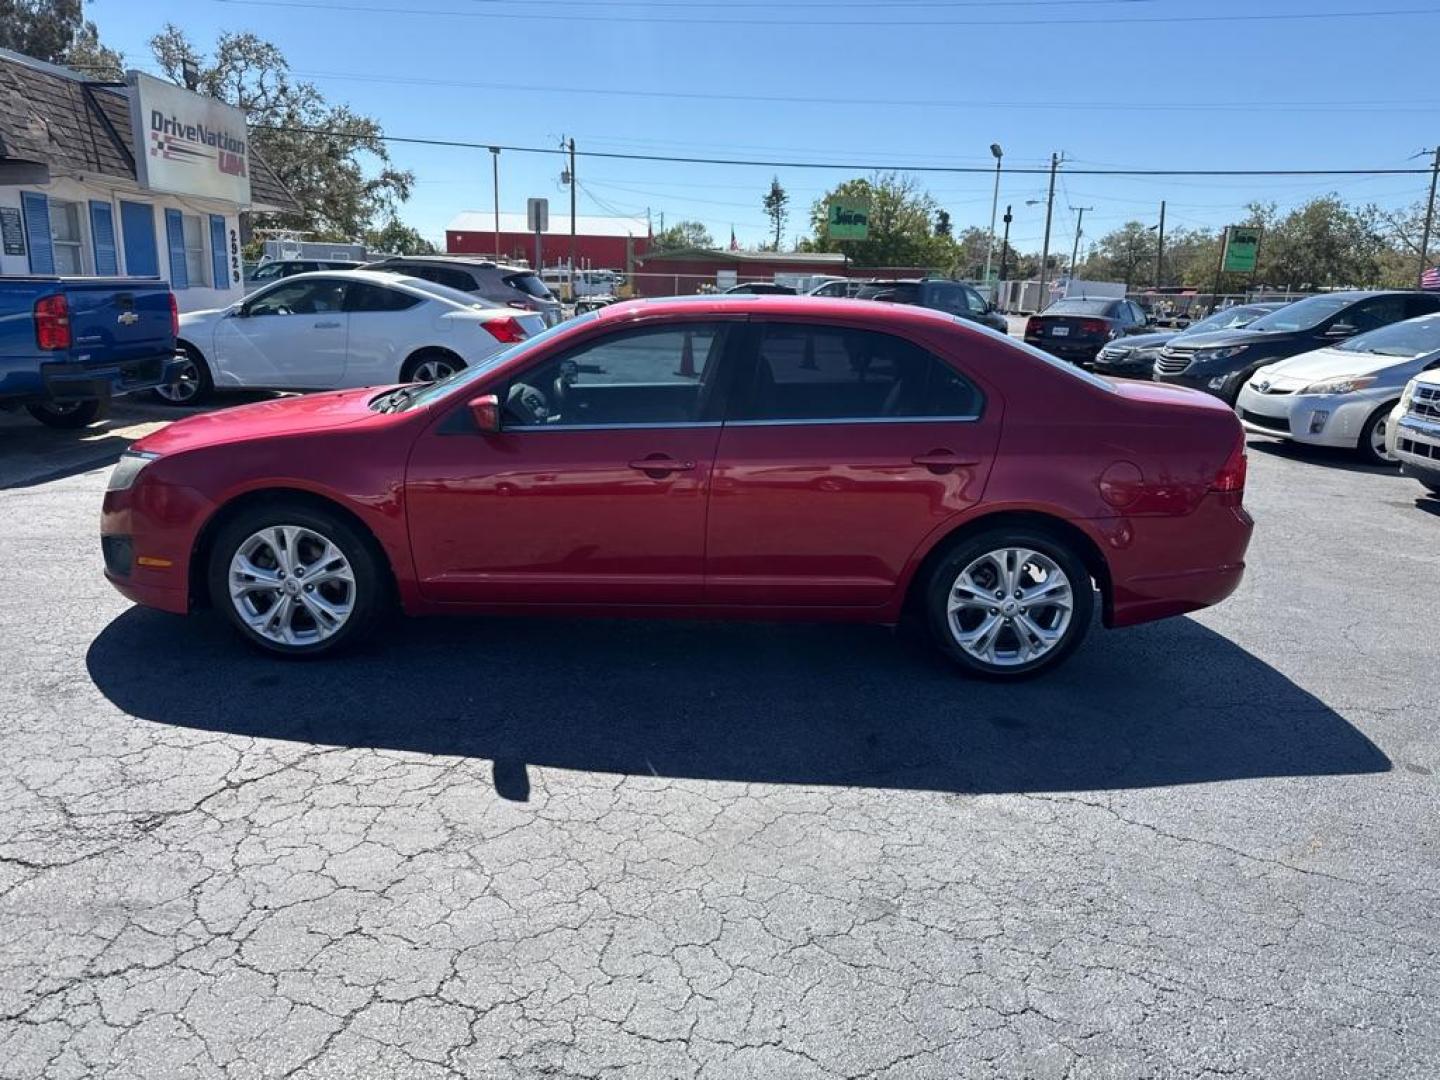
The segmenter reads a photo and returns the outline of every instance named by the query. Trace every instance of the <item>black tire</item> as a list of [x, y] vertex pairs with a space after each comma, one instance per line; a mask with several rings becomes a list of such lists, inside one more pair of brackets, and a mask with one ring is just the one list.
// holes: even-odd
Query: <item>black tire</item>
[[95, 399], [62, 404], [34, 404], [26, 406], [27, 410], [33, 418], [50, 427], [60, 429], [80, 429], [88, 426], [104, 416], [108, 410], [108, 403]]
[[1374, 448], [1377, 428], [1388, 422], [1388, 418], [1396, 403], [1392, 401], [1385, 404], [1373, 412], [1362, 428], [1355, 451], [1362, 461], [1372, 465], [1393, 466], [1398, 465], [1398, 460], [1384, 456]]
[[[1069, 544], [1044, 530], [1032, 527], [1003, 527], [968, 536], [951, 548], [935, 567], [926, 588], [926, 611], [932, 637], [940, 652], [969, 675], [1002, 682], [1031, 678], [1058, 665], [1076, 649], [1087, 633], [1093, 616], [1094, 593], [1090, 574], [1084, 562]], [[957, 614], [954, 625], [947, 607], [960, 575], [990, 553], [1009, 549], [1029, 551], [1047, 561], [1068, 580], [1070, 607], [1068, 620], [1064, 619], [1060, 606], [1035, 603], [1033, 616], [1009, 590], [995, 588], [1001, 584], [999, 563], [985, 563], [971, 575], [971, 582], [985, 586], [985, 604], [994, 599], [995, 607], [971, 606]], [[961, 644], [956, 633], [977, 631], [981, 624], [998, 618], [991, 642], [991, 662], [974, 654]], [[1024, 646], [1022, 632], [1025, 624], [1047, 631], [1059, 629], [1059, 637], [1038, 656], [1023, 660]], [[1024, 583], [1021, 592], [1041, 589], [1038, 564], [1034, 570], [1015, 569]], [[985, 580], [987, 567], [996, 580]], [[991, 589], [1004, 595], [992, 596]]]
[[[424, 349], [408, 358], [402, 367], [400, 381], [406, 383], [421, 381], [435, 381], [427, 376], [422, 378], [420, 372], [429, 365], [441, 365], [448, 366], [450, 373], [464, 369], [467, 364], [458, 356], [443, 349]], [[436, 378], [442, 378], [447, 376], [441, 375]]]
[[[373, 630], [390, 605], [389, 580], [383, 557], [373, 539], [337, 512], [292, 500], [276, 500], [245, 510], [222, 526], [212, 545], [207, 570], [208, 591], [213, 604], [249, 644], [272, 655], [300, 659], [333, 655], [359, 643]], [[343, 592], [349, 603], [349, 615], [325, 637], [319, 633], [318, 619], [299, 609], [288, 619], [298, 641], [290, 643], [269, 638], [245, 621], [230, 594], [230, 565], [237, 554], [258, 532], [286, 525], [300, 530], [299, 547], [302, 561], [319, 547], [314, 538], [327, 540], [339, 549], [352, 574], [354, 584]], [[261, 617], [286, 597], [281, 590], [264, 596], [258, 589], [249, 603], [255, 616]], [[311, 599], [320, 598], [332, 606], [343, 602], [339, 588], [322, 594], [305, 588]], [[289, 574], [268, 562], [256, 564], [276, 572], [279, 578], [299, 582], [299, 573]], [[303, 585], [296, 585], [290, 593], [293, 608]], [[314, 573], [324, 569], [317, 564], [309, 569]], [[327, 591], [331, 582], [318, 587]], [[311, 638], [304, 633], [308, 624]]]
[[204, 357], [191, 345], [181, 342], [178, 350], [187, 363], [182, 368], [177, 382], [166, 388], [156, 388], [152, 393], [156, 400], [163, 404], [175, 407], [193, 406], [203, 403], [213, 392], [213, 378]]

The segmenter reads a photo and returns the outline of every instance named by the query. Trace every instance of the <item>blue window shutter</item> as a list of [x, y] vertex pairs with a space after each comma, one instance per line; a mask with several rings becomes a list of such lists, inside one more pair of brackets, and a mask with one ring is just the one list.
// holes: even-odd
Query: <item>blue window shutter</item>
[[24, 220], [29, 250], [29, 266], [32, 273], [50, 275], [56, 272], [53, 249], [48, 199], [44, 194], [26, 191], [21, 193]]
[[153, 207], [147, 204], [121, 201], [120, 205], [126, 273], [131, 276], [159, 276], [159, 268]]
[[209, 220], [213, 271], [212, 286], [220, 290], [230, 287], [226, 241], [226, 227], [225, 218], [220, 215], [210, 215]]
[[91, 228], [96, 274], [100, 276], [113, 276], [119, 273], [117, 249], [112, 206], [106, 202], [92, 200], [90, 204]]
[[184, 238], [182, 216], [178, 209], [166, 208], [165, 213], [166, 232], [170, 271], [170, 283], [173, 290], [187, 289], [189, 285]]

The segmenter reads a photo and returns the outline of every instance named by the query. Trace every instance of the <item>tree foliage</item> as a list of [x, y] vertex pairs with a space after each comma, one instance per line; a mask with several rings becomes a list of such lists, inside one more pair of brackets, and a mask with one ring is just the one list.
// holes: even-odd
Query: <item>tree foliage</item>
[[[931, 225], [939, 208], [932, 196], [912, 177], [892, 172], [845, 181], [816, 201], [811, 210], [812, 238], [801, 245], [807, 251], [845, 251], [857, 266], [915, 266], [949, 270], [955, 261], [954, 238], [933, 234]], [[828, 202], [837, 198], [866, 201], [870, 207], [868, 240], [834, 240], [827, 234]]]
[[762, 200], [762, 205], [773, 229], [773, 240], [770, 250], [779, 251], [782, 233], [788, 217], [789, 195], [781, 185], [776, 175], [768, 191]]
[[0, 46], [44, 61], [70, 66], [85, 75], [98, 80], [119, 80], [123, 75], [123, 54], [101, 45], [94, 23], [84, 18], [82, 0], [0, 0]]
[[415, 228], [405, 225], [396, 218], [392, 218], [380, 229], [369, 229], [364, 234], [364, 243], [371, 252], [401, 255], [429, 255], [439, 253], [436, 245], [423, 237]]
[[651, 246], [653, 251], [670, 251], [692, 249], [714, 249], [715, 242], [704, 225], [700, 222], [687, 220], [679, 222], [656, 235]]
[[323, 240], [356, 240], [376, 221], [393, 219], [399, 204], [410, 196], [414, 174], [393, 167], [378, 122], [343, 105], [331, 105], [312, 83], [291, 79], [288, 62], [278, 47], [252, 33], [222, 32], [210, 57], [204, 56], [177, 26], [169, 24], [149, 41], [156, 60], [164, 74], [179, 85], [183, 62], [188, 59], [199, 68], [199, 91], [239, 107], [247, 116], [252, 146], [304, 209], [300, 214], [257, 215], [256, 225], [302, 229]]

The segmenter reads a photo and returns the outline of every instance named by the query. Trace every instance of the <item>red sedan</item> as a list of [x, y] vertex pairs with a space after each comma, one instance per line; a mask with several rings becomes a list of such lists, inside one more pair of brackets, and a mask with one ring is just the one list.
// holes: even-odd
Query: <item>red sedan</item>
[[253, 644], [282, 655], [324, 654], [357, 640], [395, 606], [410, 614], [457, 612], [862, 620], [890, 624], [911, 611], [927, 620], [938, 646], [965, 671], [998, 678], [1030, 675], [1058, 663], [1082, 641], [1098, 599], [1106, 626], [1125, 626], [1193, 610], [1225, 599], [1239, 583], [1253, 523], [1241, 505], [1246, 467], [1241, 426], [1228, 407], [1204, 394], [1148, 383], [1103, 380], [993, 332], [925, 308], [804, 297], [706, 298], [623, 303], [554, 327], [438, 384], [356, 390], [268, 401], [182, 420], [138, 442], [117, 466], [104, 502], [102, 537], [107, 577], [129, 599], [176, 613], [215, 607]]

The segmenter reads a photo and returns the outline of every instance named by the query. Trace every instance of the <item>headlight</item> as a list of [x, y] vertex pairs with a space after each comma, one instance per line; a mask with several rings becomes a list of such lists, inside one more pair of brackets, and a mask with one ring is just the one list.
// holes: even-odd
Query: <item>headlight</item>
[[155, 453], [135, 451], [127, 451], [120, 458], [110, 476], [107, 486], [107, 491], [121, 491], [130, 489], [142, 470], [159, 455]]
[[1198, 351], [1195, 356], [1196, 361], [1207, 361], [1227, 359], [1244, 353], [1249, 346], [1243, 345], [1234, 346]]
[[1376, 376], [1343, 376], [1311, 384], [1299, 392], [1303, 394], [1317, 394], [1324, 395], [1347, 394], [1366, 388], [1376, 382]]
[[1407, 382], [1400, 399], [1400, 407], [1401, 411], [1408, 411], [1413, 400], [1414, 394], [1418, 380], [1412, 380]]

